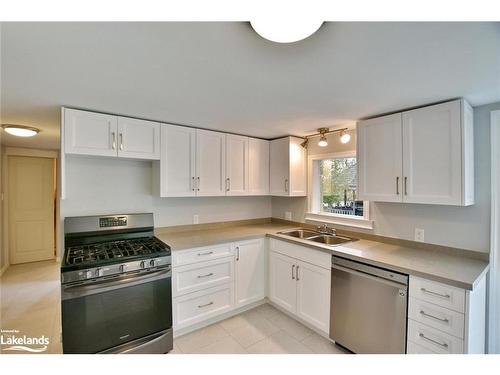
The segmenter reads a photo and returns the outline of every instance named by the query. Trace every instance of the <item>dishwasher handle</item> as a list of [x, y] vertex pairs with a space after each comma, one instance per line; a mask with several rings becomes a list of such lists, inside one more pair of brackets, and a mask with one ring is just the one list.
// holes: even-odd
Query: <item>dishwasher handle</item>
[[[332, 264], [332, 269], [334, 269], [342, 271], [362, 277], [375, 281], [383, 283], [405, 291], [405, 293], [407, 290], [407, 285], [393, 281], [389, 280], [376, 276], [349, 268], [347, 267], [341, 266], [337, 264]], [[406, 293], [404, 295], [401, 296], [406, 296]]]

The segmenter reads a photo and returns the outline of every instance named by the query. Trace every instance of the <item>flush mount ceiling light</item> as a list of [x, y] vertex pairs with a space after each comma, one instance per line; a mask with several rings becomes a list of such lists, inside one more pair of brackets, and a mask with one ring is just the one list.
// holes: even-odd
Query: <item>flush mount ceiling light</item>
[[349, 142], [351, 137], [349, 133], [347, 133], [348, 128], [337, 129], [333, 130], [329, 130], [329, 128], [318, 128], [317, 133], [304, 137], [304, 141], [301, 144], [302, 147], [306, 148], [308, 147], [309, 139], [310, 138], [319, 136], [320, 138], [318, 142], [318, 146], [323, 147], [328, 146], [328, 141], [326, 137], [326, 134], [336, 133], [340, 133], [340, 139], [341, 143], [345, 144]]
[[250, 23], [253, 29], [262, 37], [268, 40], [278, 43], [293, 43], [304, 39], [315, 33], [322, 25], [324, 21], [310, 20], [282, 20], [278, 21], [274, 20], [264, 20], [260, 19], [255, 21], [251, 21]]
[[4, 130], [4, 131], [12, 135], [20, 137], [31, 137], [37, 135], [40, 131], [39, 129], [32, 127], [10, 124], [5, 124], [1, 126]]

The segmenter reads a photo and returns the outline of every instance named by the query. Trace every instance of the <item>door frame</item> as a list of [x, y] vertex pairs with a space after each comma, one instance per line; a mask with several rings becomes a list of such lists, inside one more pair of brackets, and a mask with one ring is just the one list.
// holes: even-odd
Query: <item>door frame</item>
[[500, 170], [500, 110], [491, 111], [491, 227], [489, 289], [488, 329], [488, 353], [500, 353], [500, 323], [496, 318], [500, 313]]
[[4, 207], [3, 214], [3, 246], [5, 265], [6, 268], [10, 266], [10, 253], [8, 233], [9, 233], [8, 227], [9, 215], [8, 195], [9, 193], [8, 188], [9, 184], [8, 157], [13, 156], [47, 158], [54, 159], [54, 171], [56, 179], [55, 188], [55, 210], [54, 214], [55, 232], [55, 253], [54, 258], [59, 262], [60, 246], [60, 224], [59, 215], [60, 209], [59, 205], [58, 192], [59, 170], [58, 166], [59, 152], [54, 150], [48, 150], [14, 147], [6, 147], [2, 159], [3, 166], [2, 167], [3, 174], [2, 187]]

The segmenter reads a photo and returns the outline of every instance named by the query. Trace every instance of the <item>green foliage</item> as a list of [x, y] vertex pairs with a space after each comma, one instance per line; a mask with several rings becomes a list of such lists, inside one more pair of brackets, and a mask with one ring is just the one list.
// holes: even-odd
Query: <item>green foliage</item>
[[356, 168], [356, 158], [339, 158], [335, 159], [329, 159], [320, 161], [321, 194], [323, 198], [323, 203], [331, 205], [340, 205], [344, 200], [344, 195], [346, 191], [347, 193], [348, 200], [352, 200], [353, 194], [357, 187]]

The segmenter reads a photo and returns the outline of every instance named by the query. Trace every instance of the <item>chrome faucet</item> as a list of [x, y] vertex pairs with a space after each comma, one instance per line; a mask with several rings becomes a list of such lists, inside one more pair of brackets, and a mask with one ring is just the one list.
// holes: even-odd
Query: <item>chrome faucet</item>
[[336, 229], [330, 227], [326, 224], [322, 224], [324, 225], [317, 226], [317, 230], [321, 233], [334, 235], [335, 237], [336, 233]]

